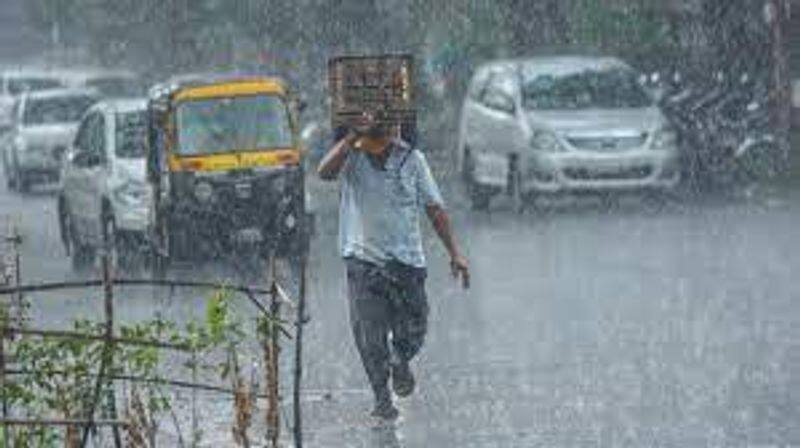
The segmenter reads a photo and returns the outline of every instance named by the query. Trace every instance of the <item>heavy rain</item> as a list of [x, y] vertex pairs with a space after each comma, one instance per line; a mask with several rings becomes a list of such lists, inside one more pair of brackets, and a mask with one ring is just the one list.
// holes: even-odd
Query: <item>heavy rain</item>
[[800, 447], [800, 223], [800, 0], [1, 0], [0, 16], [0, 447], [617, 447]]

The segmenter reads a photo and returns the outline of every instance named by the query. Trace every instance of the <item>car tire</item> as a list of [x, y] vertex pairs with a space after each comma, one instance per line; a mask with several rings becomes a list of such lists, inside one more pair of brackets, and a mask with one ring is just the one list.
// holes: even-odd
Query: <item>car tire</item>
[[70, 252], [72, 269], [76, 274], [83, 275], [89, 273], [94, 267], [96, 256], [96, 249], [91, 245], [83, 243], [77, 233], [77, 227], [72, 222], [71, 215], [67, 212], [67, 221], [66, 230], [69, 234], [70, 242]]
[[71, 261], [73, 272], [80, 274], [87, 274], [94, 266], [96, 255], [96, 251], [94, 247], [82, 243], [77, 235], [76, 235], [74, 227], [71, 227], [72, 232], [71, 251]]
[[645, 209], [650, 212], [657, 213], [663, 211], [668, 205], [670, 201], [669, 192], [662, 190], [650, 190], [644, 192], [643, 198], [642, 198]]
[[17, 183], [19, 192], [25, 194], [30, 193], [33, 184], [32, 180], [29, 175], [28, 175], [23, 172], [18, 171], [17, 176]]
[[10, 163], [11, 165], [7, 171], [7, 184], [10, 191], [15, 192], [19, 192], [19, 169], [15, 159]]
[[6, 184], [7, 190], [12, 192], [17, 190], [16, 189], [16, 183], [13, 174], [10, 170], [6, 170]]
[[475, 180], [474, 175], [475, 165], [469, 148], [465, 148], [462, 164], [462, 175], [466, 186], [467, 194], [473, 210], [480, 211], [487, 211], [490, 207], [493, 194], [489, 188], [481, 185]]
[[58, 202], [57, 209], [59, 229], [59, 234], [67, 256], [71, 255], [72, 244], [71, 231], [71, 219], [69, 215], [69, 209], [65, 199], [63, 197], [59, 197]]
[[168, 229], [165, 220], [162, 218], [157, 220], [157, 228], [153, 230], [149, 249], [149, 253], [147, 257], [147, 263], [153, 280], [166, 280], [170, 262], [170, 255], [161, 252], [162, 250], [171, 251]]

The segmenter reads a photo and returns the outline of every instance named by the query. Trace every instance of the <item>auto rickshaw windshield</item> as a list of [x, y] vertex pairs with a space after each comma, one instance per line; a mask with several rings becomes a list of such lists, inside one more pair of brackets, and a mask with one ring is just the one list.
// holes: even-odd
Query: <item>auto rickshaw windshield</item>
[[281, 97], [274, 95], [255, 95], [241, 97], [215, 98], [186, 101], [178, 105], [176, 113], [177, 143], [176, 154], [186, 156], [196, 156], [241, 151], [254, 151], [292, 147], [292, 133], [287, 106]]

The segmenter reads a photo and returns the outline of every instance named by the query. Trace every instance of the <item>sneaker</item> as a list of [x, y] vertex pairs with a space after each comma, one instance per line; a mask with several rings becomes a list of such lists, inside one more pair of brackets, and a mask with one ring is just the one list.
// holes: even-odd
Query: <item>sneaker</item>
[[378, 418], [383, 420], [392, 421], [399, 417], [399, 410], [390, 402], [384, 402], [377, 404], [375, 408], [370, 415], [373, 417]]
[[415, 386], [415, 379], [408, 362], [400, 362], [392, 365], [392, 384], [394, 392], [400, 397], [408, 397], [414, 392]]

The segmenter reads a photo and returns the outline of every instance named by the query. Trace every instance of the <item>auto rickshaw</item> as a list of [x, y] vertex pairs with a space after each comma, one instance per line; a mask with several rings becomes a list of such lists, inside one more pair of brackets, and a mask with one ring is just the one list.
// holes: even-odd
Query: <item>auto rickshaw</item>
[[252, 78], [194, 79], [156, 86], [151, 90], [148, 105], [148, 180], [153, 190], [153, 201], [149, 215], [149, 235], [152, 245], [154, 273], [162, 276], [169, 264], [231, 257], [254, 251], [261, 257], [277, 256], [291, 259], [306, 255], [309, 237], [308, 224], [310, 217], [306, 209], [303, 155], [298, 134], [296, 104], [286, 84], [280, 79], [256, 77]]

